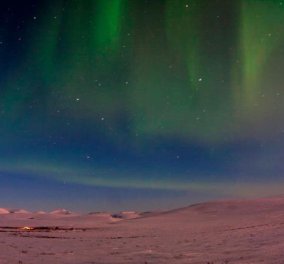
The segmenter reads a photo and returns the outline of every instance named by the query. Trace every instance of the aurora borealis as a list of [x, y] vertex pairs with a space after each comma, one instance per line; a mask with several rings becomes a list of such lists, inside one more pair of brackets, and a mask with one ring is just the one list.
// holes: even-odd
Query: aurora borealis
[[20, 206], [22, 200], [32, 208], [59, 204], [63, 206], [103, 208], [132, 208], [136, 202], [138, 207], [146, 208], [150, 200], [157, 207], [188, 204], [196, 200], [227, 197], [240, 197], [268, 195], [283, 193], [284, 123], [284, 26], [284, 1], [267, 0], [95, 0], [11, 1], [1, 4], [0, 23], [0, 130], [0, 198], [9, 206]]

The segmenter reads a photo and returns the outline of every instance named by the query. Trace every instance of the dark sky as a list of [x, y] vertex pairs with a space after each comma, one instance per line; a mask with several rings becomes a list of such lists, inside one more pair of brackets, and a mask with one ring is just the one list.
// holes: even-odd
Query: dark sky
[[180, 206], [203, 200], [219, 198], [262, 196], [282, 193], [283, 182], [284, 134], [284, 1], [259, 0], [94, 0], [18, 1], [1, 1], [0, 11], [0, 207], [25, 207], [32, 210], [59, 207], [67, 207], [78, 211], [95, 210], [152, 209]]

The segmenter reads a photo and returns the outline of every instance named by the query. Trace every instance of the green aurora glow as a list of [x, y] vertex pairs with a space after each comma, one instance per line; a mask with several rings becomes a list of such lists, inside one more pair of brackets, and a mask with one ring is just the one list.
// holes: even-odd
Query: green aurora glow
[[[58, 0], [49, 2], [45, 0], [34, 9], [24, 14], [24, 24], [19, 32], [14, 32], [12, 26], [3, 28], [0, 52], [2, 58], [1, 99], [1, 132], [0, 146], [3, 158], [0, 163], [3, 172], [15, 173], [26, 172], [35, 177], [49, 177], [60, 182], [118, 187], [164, 188], [205, 190], [220, 191], [224, 184], [235, 181], [239, 175], [257, 174], [260, 170], [258, 166], [246, 169], [246, 156], [253, 165], [259, 160], [266, 160], [266, 153], [279, 155], [278, 146], [282, 146], [283, 116], [283, 90], [284, 76], [281, 69], [284, 65], [284, 5], [281, 1], [255, 0], [214, 1], [210, 0], [172, 0], [150, 1], [104, 0], [68, 1]], [[278, 165], [266, 162], [262, 177], [266, 178]], [[225, 176], [233, 171], [240, 174], [233, 176]], [[257, 151], [267, 145], [267, 150]], [[5, 36], [13, 40], [5, 41]]]

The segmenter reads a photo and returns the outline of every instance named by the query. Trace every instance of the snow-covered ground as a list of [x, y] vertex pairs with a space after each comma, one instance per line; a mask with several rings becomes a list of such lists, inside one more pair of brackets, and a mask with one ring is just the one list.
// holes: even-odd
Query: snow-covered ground
[[24, 264], [41, 263], [69, 263], [83, 264], [138, 263], [144, 264], [157, 263], [179, 263], [226, 264], [240, 263], [244, 264], [263, 263], [284, 263], [284, 197], [278, 197], [269, 199], [222, 201], [204, 203], [166, 212], [139, 214], [135, 212], [124, 212], [113, 215], [106, 213], [93, 213], [81, 215], [63, 210], [58, 210], [51, 213], [31, 213], [23, 210], [12, 213], [8, 209], [0, 208], [0, 263], [20, 263]]

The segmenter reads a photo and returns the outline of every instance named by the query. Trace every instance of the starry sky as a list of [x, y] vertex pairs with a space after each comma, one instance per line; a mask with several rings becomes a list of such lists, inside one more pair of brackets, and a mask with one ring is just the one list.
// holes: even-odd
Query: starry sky
[[61, 207], [79, 211], [136, 209], [141, 210], [164, 209], [217, 198], [248, 197], [282, 194], [284, 186], [284, 26], [284, 1], [276, 0], [76, 0], [32, 0], [20, 1], [1, 1], [0, 18], [0, 207], [24, 207], [31, 210]]

